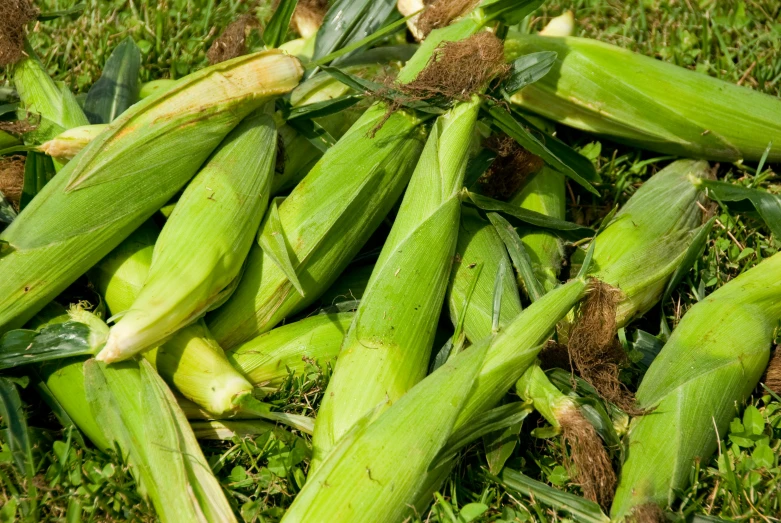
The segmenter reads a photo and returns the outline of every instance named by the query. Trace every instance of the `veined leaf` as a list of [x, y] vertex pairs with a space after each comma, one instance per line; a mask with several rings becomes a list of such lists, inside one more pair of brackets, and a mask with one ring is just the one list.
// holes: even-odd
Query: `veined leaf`
[[329, 9], [317, 34], [313, 58], [316, 60], [324, 57], [352, 43], [359, 41], [373, 33], [382, 26], [394, 10], [396, 4], [395, 0], [337, 0]]
[[749, 202], [764, 221], [770, 230], [776, 238], [781, 238], [781, 196], [757, 189], [747, 188], [730, 183], [714, 180], [707, 180], [703, 179], [700, 183], [719, 201], [732, 203]]
[[555, 63], [557, 58], [557, 52], [544, 51], [524, 55], [513, 61], [509, 75], [502, 85], [502, 87], [509, 96], [522, 89], [528, 85], [535, 82], [547, 74]]
[[101, 76], [95, 84], [89, 90], [84, 106], [84, 111], [91, 124], [103, 124], [110, 123], [132, 105], [138, 101], [139, 89], [139, 72], [141, 65], [141, 53], [131, 36], [127, 36], [114, 50], [106, 62]]
[[281, 0], [277, 6], [275, 11], [265, 28], [263, 34], [263, 39], [266, 45], [273, 48], [279, 47], [285, 40], [292, 16], [297, 6], [298, 0]]

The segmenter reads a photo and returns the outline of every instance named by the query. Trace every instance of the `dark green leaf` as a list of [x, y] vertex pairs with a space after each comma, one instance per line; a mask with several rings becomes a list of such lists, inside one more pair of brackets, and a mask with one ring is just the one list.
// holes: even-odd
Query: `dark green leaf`
[[95, 352], [90, 343], [90, 330], [88, 326], [79, 322], [70, 321], [63, 323], [59, 323], [46, 326], [39, 332], [21, 329], [7, 332], [0, 340], [0, 369], [4, 369], [32, 363], [37, 363], [74, 356], [90, 355]]
[[[6, 200], [4, 196], [0, 192], [0, 224], [9, 224], [16, 218], [17, 214], [12, 205]], [[0, 227], [0, 231], [2, 231], [3, 227]], [[0, 252], [4, 251], [0, 247]]]
[[595, 231], [589, 228], [565, 221], [556, 219], [540, 213], [514, 206], [508, 203], [499, 201], [473, 192], [468, 192], [468, 197], [476, 207], [484, 211], [498, 211], [506, 216], [510, 216], [524, 223], [533, 225], [550, 231], [554, 234], [566, 240], [578, 240], [594, 236]]
[[16, 113], [17, 109], [20, 107], [21, 103], [19, 102], [11, 103], [0, 105], [0, 116], [4, 116], [4, 115], [12, 113]]
[[488, 213], [487, 216], [497, 231], [500, 237], [505, 244], [513, 264], [516, 270], [521, 277], [532, 301], [535, 301], [545, 294], [544, 288], [535, 275], [530, 258], [515, 228], [505, 219], [497, 213]]
[[496, 159], [497, 153], [486, 148], [480, 151], [477, 155], [469, 160], [464, 180], [464, 186], [471, 190], [475, 189], [475, 185], [479, 179]]
[[86, 7], [86, 3], [79, 3], [69, 8], [56, 11], [44, 12], [39, 15], [37, 19], [40, 21], [48, 21], [63, 17], [82, 13]]
[[655, 336], [642, 330], [638, 329], [635, 333], [635, 338], [633, 344], [633, 349], [637, 351], [642, 355], [642, 359], [636, 363], [644, 370], [648, 369], [655, 358], [664, 346], [664, 342]]
[[[313, 61], [310, 65], [317, 66], [327, 64], [338, 59], [339, 64], [342, 66], [355, 63], [353, 59], [357, 55], [362, 53], [360, 49], [394, 32], [405, 25], [406, 21], [413, 15], [393, 22], [385, 26], [363, 39], [346, 46], [323, 57]], [[394, 60], [406, 61], [413, 53], [408, 53], [405, 57], [400, 55]]]
[[323, 117], [333, 114], [350, 107], [361, 100], [361, 96], [352, 94], [301, 106], [291, 109], [287, 117], [287, 121], [293, 120], [299, 118], [306, 118], [310, 119]]
[[25, 164], [24, 184], [20, 202], [20, 208], [23, 209], [43, 188], [56, 174], [53, 163], [50, 157], [40, 153], [31, 152], [27, 156]]
[[497, 474], [503, 469], [506, 462], [512, 455], [519, 441], [519, 436], [522, 426], [522, 421], [503, 430], [487, 434], [483, 439], [489, 471], [493, 474]]
[[410, 100], [402, 93], [383, 84], [364, 79], [335, 67], [324, 67], [322, 69], [337, 80], [360, 93], [379, 95], [402, 106], [412, 109], [434, 114], [444, 114], [445, 108], [435, 106], [427, 102], [419, 100]]
[[141, 52], [131, 37], [127, 37], [115, 48], [106, 63], [101, 76], [88, 92], [84, 107], [85, 112], [91, 124], [101, 124], [110, 123], [132, 105], [138, 101], [139, 87], [139, 74], [141, 63]]
[[337, 142], [322, 126], [310, 119], [301, 118], [289, 121], [288, 124], [302, 136], [306, 138], [310, 143], [323, 153]]
[[552, 138], [539, 132], [534, 132], [524, 125], [511, 113], [493, 101], [488, 101], [485, 106], [494, 125], [500, 130], [515, 140], [520, 145], [532, 153], [540, 157], [550, 166], [576, 182], [592, 193], [599, 197], [600, 193], [580, 174], [571, 166], [563, 161], [548, 145]]
[[528, 54], [520, 57], [513, 62], [507, 79], [503, 82], [502, 86], [506, 93], [510, 96], [528, 85], [537, 81], [547, 74], [555, 63], [558, 56], [556, 52], [546, 51]]
[[498, 20], [508, 26], [516, 25], [544, 3], [544, 0], [484, 0], [480, 5], [482, 9], [485, 17], [489, 20]]
[[521, 423], [532, 410], [530, 404], [526, 402], [515, 402], [497, 407], [487, 412], [477, 420], [459, 429], [451, 435], [446, 444], [432, 462], [429, 470], [435, 469], [451, 458], [457, 452], [474, 441], [490, 433]]
[[544, 504], [568, 513], [577, 521], [585, 523], [609, 523], [610, 519], [602, 512], [598, 504], [575, 495], [564, 492], [532, 479], [517, 471], [505, 468], [500, 478], [493, 478], [510, 490], [535, 499]]
[[337, 0], [328, 11], [316, 37], [315, 49], [313, 59], [317, 60], [349, 45], [360, 41], [378, 30], [395, 10], [396, 0]]
[[4, 438], [11, 452], [16, 465], [20, 472], [29, 478], [33, 477], [36, 471], [32, 455], [32, 448], [30, 441], [27, 424], [20, 396], [15, 384], [7, 378], [0, 376], [0, 415], [7, 426]]
[[718, 200], [722, 202], [733, 202], [737, 203], [747, 201], [751, 203], [776, 238], [781, 238], [781, 196], [773, 194], [757, 189], [746, 188], [726, 182], [711, 180], [701, 180], [702, 185]]
[[266, 26], [263, 33], [263, 39], [267, 46], [274, 48], [279, 47], [285, 40], [290, 24], [291, 19], [296, 8], [298, 0], [281, 0], [270, 20]]

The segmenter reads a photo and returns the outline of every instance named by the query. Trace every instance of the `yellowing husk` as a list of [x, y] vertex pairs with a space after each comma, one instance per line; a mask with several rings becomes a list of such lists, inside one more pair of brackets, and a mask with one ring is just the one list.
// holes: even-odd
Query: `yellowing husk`
[[[219, 415], [235, 411], [237, 407], [235, 401], [239, 396], [251, 393], [253, 386], [229, 364], [223, 351], [213, 339], [204, 324], [200, 321], [181, 330], [160, 347], [146, 352], [145, 356], [165, 380], [183, 395], [214, 415]], [[147, 222], [101, 261], [90, 274], [98, 290], [104, 297], [109, 308], [113, 313], [128, 309], [138, 296], [148, 275], [153, 256], [154, 245], [158, 235], [158, 229], [153, 225]]]
[[334, 360], [338, 354], [343, 340], [353, 318], [353, 313], [339, 313], [337, 314], [321, 314], [276, 328], [245, 343], [226, 353], [229, 362], [255, 385], [275, 389], [291, 372], [302, 374], [310, 361], [325, 364]]
[[[669, 154], [719, 161], [759, 161], [769, 142], [781, 143], [781, 101], [765, 94], [595, 40], [573, 37], [561, 38], [512, 33], [505, 42], [508, 59], [532, 52], [551, 51], [558, 53], [558, 61], [545, 77], [514, 95], [512, 101], [524, 108], [564, 124], [643, 148]], [[781, 161], [781, 148], [773, 147], [768, 161]]]
[[[502, 293], [499, 320], [499, 327], [503, 328], [513, 320], [522, 310], [518, 287], [506, 248], [492, 224], [480, 217], [476, 210], [465, 207], [462, 212], [454, 265], [451, 272], [448, 299], [448, 305], [452, 322], [456, 325], [463, 314], [464, 322], [463, 327], [466, 338], [474, 343], [492, 334], [494, 297], [499, 266], [504, 263], [505, 270], [502, 282]], [[464, 306], [468, 299], [468, 304], [464, 313]], [[468, 294], [474, 283], [471, 295]]]
[[221, 346], [227, 350], [268, 331], [284, 318], [299, 311], [316, 300], [340, 274], [380, 223], [400, 195], [408, 180], [422, 147], [420, 120], [404, 111], [394, 113], [372, 139], [368, 135], [385, 117], [385, 105], [377, 104], [366, 111], [347, 133], [326, 153], [312, 170], [279, 206], [278, 224], [270, 212], [261, 228], [261, 237], [269, 244], [277, 245], [279, 233], [286, 244], [290, 261], [306, 296], [299, 293], [280, 264], [285, 263], [256, 244], [251, 249], [243, 276], [235, 292], [227, 303], [207, 316], [207, 324]]
[[702, 223], [702, 213], [697, 203], [704, 199], [704, 195], [696, 183], [696, 179], [709, 177], [709, 166], [703, 161], [680, 160], [675, 162], [649, 179], [616, 214], [613, 221], [596, 239], [590, 275], [621, 290], [622, 297], [617, 310], [617, 323], [621, 327], [634, 317], [643, 314], [659, 301], [670, 278], [683, 259], [694, 237]]
[[777, 254], [728, 283], [698, 303], [687, 312], [643, 378], [636, 396], [640, 406], [653, 411], [632, 421], [629, 431], [627, 452], [611, 515], [620, 520], [629, 517], [634, 507], [649, 503], [666, 506], [674, 500], [676, 493], [689, 485], [692, 464], [696, 459], [705, 464], [716, 449], [738, 407], [742, 405], [756, 386], [767, 365], [775, 332], [781, 318], [781, 254]]
[[38, 310], [110, 251], [173, 196], [194, 174], [226, 135], [249, 113], [271, 99], [291, 90], [298, 82], [303, 72], [298, 60], [276, 51], [263, 51], [216, 65], [182, 78], [172, 90], [139, 102], [110, 124], [108, 129], [63, 168], [0, 236], [6, 242], [0, 255], [0, 333], [21, 326]]
[[107, 128], [107, 124], [96, 124], [92, 125], [85, 125], [69, 129], [49, 140], [43, 143], [39, 147], [40, 151], [63, 164], [72, 159], [94, 139]]
[[458, 233], [463, 179], [479, 108], [479, 99], [475, 97], [471, 101], [457, 105], [435, 123], [411, 180], [392, 228], [383, 248], [344, 342], [319, 412], [313, 440], [314, 449], [313, 470], [317, 467], [334, 445], [356, 422], [374, 409], [379, 412], [396, 401], [425, 376], [450, 273]]
[[123, 315], [112, 328], [105, 348], [96, 356], [98, 360], [109, 362], [123, 360], [137, 353], [154, 347], [182, 328], [196, 321], [224, 297], [226, 290], [238, 276], [267, 206], [270, 192], [276, 153], [277, 136], [275, 124], [270, 116], [257, 114], [246, 119], [229, 134], [200, 172], [188, 185], [156, 242], [149, 273], [140, 292], [129, 309], [115, 312]]

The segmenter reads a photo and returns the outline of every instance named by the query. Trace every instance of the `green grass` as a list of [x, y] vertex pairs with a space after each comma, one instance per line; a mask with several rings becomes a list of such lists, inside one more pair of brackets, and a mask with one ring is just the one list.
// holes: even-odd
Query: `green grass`
[[[781, 5], [774, 0], [646, 0], [631, 2], [600, 0], [551, 0], [530, 23], [536, 29], [568, 7], [576, 10], [577, 34], [599, 39], [778, 96], [781, 90]], [[31, 39], [54, 77], [82, 93], [96, 80], [109, 53], [122, 38], [132, 34], [144, 56], [143, 79], [177, 78], [206, 64], [205, 52], [222, 27], [251, 8], [262, 22], [271, 12], [265, 2], [158, 0], [88, 0], [85, 14], [37, 26]], [[14, 468], [5, 442], [0, 453], [0, 505], [14, 496], [36, 495], [44, 520], [61, 521], [80, 510], [84, 521], [154, 521], [152, 510], [140, 497], [128, 469], [116, 458], [83, 446], [64, 432], [32, 390], [22, 392], [33, 428], [38, 473], [33, 488]], [[759, 390], [750, 401], [760, 416], [740, 417], [723, 436], [720, 455], [692, 468], [692, 486], [681, 494], [673, 509], [680, 518], [701, 514], [743, 521], [777, 521], [781, 510], [781, 470], [778, 462], [781, 451], [781, 399]], [[307, 462], [300, 450], [267, 435], [256, 438], [204, 443], [204, 451], [237, 511], [247, 521], [277, 521], [303, 483]], [[663, 309], [672, 327], [698, 299], [779, 250], [780, 245], [758, 219], [714, 207], [719, 223], [711, 235], [706, 250]], [[457, 468], [427, 514], [420, 514], [420, 521], [456, 522], [477, 521], [563, 521], [564, 517], [536, 501], [508, 492], [485, 477], [483, 443], [477, 442], [464, 452]], [[590, 225], [596, 224], [616, 203], [623, 204], [645, 180], [671, 159], [621, 146], [564, 128], [558, 135], [592, 159], [603, 178], [599, 200], [570, 183], [568, 219]], [[535, 415], [525, 420], [520, 441], [507, 465], [532, 477], [577, 494], [580, 489], [569, 480], [564, 449], [557, 439], [535, 439], [530, 431], [544, 423]], [[305, 376], [291, 379], [269, 400], [289, 412], [313, 415], [329, 374], [313, 366]], [[720, 165], [717, 170], [718, 178], [779, 192], [781, 187], [771, 165], [758, 174], [753, 166]], [[626, 329], [630, 341], [637, 327], [654, 334], [659, 331], [659, 309]], [[46, 11], [71, 7], [74, 0], [47, 0], [40, 6]], [[773, 451], [772, 456], [756, 450], [763, 439]]]

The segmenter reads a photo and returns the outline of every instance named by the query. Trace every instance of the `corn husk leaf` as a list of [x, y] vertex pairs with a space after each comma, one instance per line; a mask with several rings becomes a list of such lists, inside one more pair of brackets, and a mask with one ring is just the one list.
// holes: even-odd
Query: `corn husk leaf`
[[269, 99], [288, 91], [297, 84], [302, 70], [297, 60], [272, 51], [265, 51], [210, 67], [184, 78], [172, 90], [140, 102], [127, 111], [62, 170], [0, 236], [10, 247], [10, 252], [0, 257], [0, 270], [4, 276], [0, 286], [0, 333], [20, 326], [38, 310], [99, 260], [170, 199], [195, 172], [205, 159], [242, 117]]
[[361, 421], [342, 439], [319, 469], [307, 482], [282, 519], [286, 523], [301, 521], [363, 521], [368, 513], [376, 522], [395, 522], [403, 519], [408, 512], [419, 484], [430, 464], [447, 441], [455, 421], [483, 360], [486, 346], [465, 351], [458, 362], [449, 362], [415, 387], [372, 423]]
[[338, 354], [345, 335], [353, 319], [353, 313], [339, 313], [319, 315], [278, 327], [247, 342], [226, 353], [229, 362], [255, 385], [273, 389], [284, 381], [290, 373], [302, 374], [313, 361], [323, 364], [333, 361]]
[[695, 459], [706, 460], [716, 449], [720, 433], [724, 434], [737, 409], [755, 388], [767, 365], [775, 331], [781, 318], [781, 302], [777, 299], [781, 288], [781, 256], [775, 255], [731, 281], [697, 304], [688, 311], [646, 373], [638, 389], [637, 399], [641, 407], [655, 410], [650, 414], [635, 418], [630, 426], [627, 456], [622, 468], [620, 484], [611, 511], [613, 518], [627, 517], [634, 506], [649, 503], [665, 506], [673, 501], [676, 492], [688, 485], [691, 465]]
[[[530, 52], [553, 51], [559, 56], [552, 72], [515, 95], [512, 100], [526, 109], [567, 125], [606, 136], [612, 139], [663, 153], [720, 161], [760, 160], [769, 142], [781, 143], [781, 102], [770, 96], [595, 40], [571, 37], [565, 38], [545, 37], [512, 33], [504, 44], [509, 58]], [[781, 156], [781, 149], [775, 148], [768, 159], [776, 162]], [[707, 106], [709, 111], [700, 111]]]
[[[273, 328], [282, 319], [301, 310], [314, 301], [332, 284], [376, 228], [398, 198], [409, 178], [422, 146], [418, 119], [402, 112], [394, 113], [373, 139], [366, 136], [385, 115], [384, 105], [375, 105], [367, 111], [339, 142], [327, 152], [308, 175], [279, 206], [279, 219], [286, 244], [291, 248], [290, 258], [306, 297], [302, 297], [283, 270], [257, 245], [251, 249], [244, 275], [235, 293], [227, 304], [207, 316], [207, 324], [222, 347], [229, 349]], [[261, 235], [267, 237], [269, 245], [274, 241], [268, 217], [261, 227]]]
[[147, 362], [129, 362], [108, 366], [90, 359], [84, 367], [87, 396], [92, 411], [102, 427], [128, 458], [145, 491], [151, 499], [161, 521], [235, 521], [232, 511], [216, 479], [213, 475], [182, 412], [176, 404], [174, 397]]
[[[120, 360], [156, 346], [180, 329], [196, 321], [230, 293], [232, 285], [238, 277], [268, 203], [276, 151], [277, 130], [270, 116], [255, 114], [246, 119], [230, 133], [187, 187], [157, 240], [146, 280], [129, 310], [121, 311], [122, 316], [112, 328], [106, 346], [97, 357], [101, 361], [111, 362]], [[186, 251], [188, 246], [195, 245], [206, 236], [211, 240], [201, 243], [197, 257]]]
[[[506, 250], [494, 228], [479, 216], [475, 210], [467, 207], [462, 210], [461, 222], [456, 250], [457, 256], [451, 275], [448, 300], [451, 319], [457, 326], [460, 317], [467, 340], [476, 342], [491, 335], [494, 312], [493, 301], [496, 273], [503, 260], [507, 268], [511, 264]], [[499, 322], [499, 327], [503, 328], [513, 320], [522, 310], [517, 284], [511, 271], [504, 271]]]
[[461, 202], [460, 195], [468, 152], [479, 110], [479, 100], [476, 96], [472, 101], [459, 104], [435, 123], [411, 180], [390, 233], [385, 243], [347, 335], [320, 409], [313, 443], [315, 448], [314, 469], [341, 437], [348, 432], [354, 423], [382, 403], [393, 404], [424, 377], [427, 370], [435, 332], [446, 290], [457, 239]]

